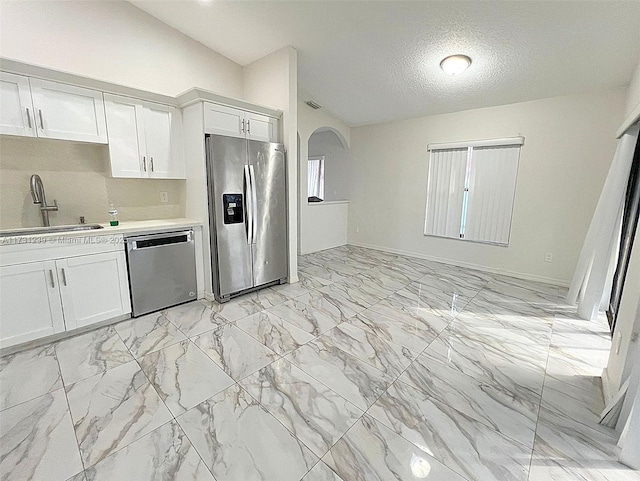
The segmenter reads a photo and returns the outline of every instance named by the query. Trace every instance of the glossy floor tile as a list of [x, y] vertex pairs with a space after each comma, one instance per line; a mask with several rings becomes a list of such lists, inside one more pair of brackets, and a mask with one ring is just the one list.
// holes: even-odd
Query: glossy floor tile
[[215, 481], [212, 475], [180, 427], [174, 420], [158, 428], [104, 459], [86, 471], [86, 481], [119, 481], [123, 480], [148, 481], [166, 480], [205, 481]]
[[141, 357], [151, 352], [168, 346], [184, 340], [187, 337], [181, 332], [177, 328], [170, 320], [160, 313], [156, 313], [129, 320], [115, 325], [116, 331], [132, 354], [137, 358]]
[[178, 416], [201, 402], [225, 389], [236, 382], [189, 339], [161, 350], [153, 352], [143, 357], [140, 361], [141, 368], [165, 404], [174, 416]]
[[113, 327], [103, 328], [59, 342], [55, 347], [57, 357], [64, 382], [68, 385], [126, 363], [133, 360], [133, 357]]
[[389, 480], [410, 481], [425, 479], [437, 481], [464, 481], [464, 479], [429, 455], [426, 448], [421, 448], [401, 437], [385, 426], [366, 415], [330, 450], [323, 460], [345, 480], [364, 481], [385, 481]]
[[62, 381], [58, 364], [55, 353], [54, 345], [48, 345], [17, 353], [0, 358], [0, 411], [55, 390], [62, 388]]
[[172, 416], [135, 360], [131, 362], [78, 382], [65, 388], [82, 460], [86, 468], [100, 461], [114, 452], [169, 421]]
[[289, 430], [318, 456], [323, 456], [344, 433], [362, 416], [363, 411], [312, 377], [284, 359], [275, 362], [240, 382], [241, 386]]
[[251, 336], [234, 325], [230, 324], [194, 338], [195, 344], [219, 366], [226, 373], [236, 381], [240, 380], [279, 358], [278, 354], [263, 345]]
[[526, 480], [528, 472], [531, 449], [499, 433], [495, 430], [401, 382], [395, 382], [389, 389], [371, 408], [368, 413], [377, 420], [416, 445], [421, 446], [433, 457], [448, 467], [470, 480], [485, 481]]
[[388, 341], [366, 330], [349, 323], [343, 323], [328, 331], [319, 338], [336, 347], [393, 377], [399, 376], [411, 363], [418, 355], [406, 348]]
[[260, 404], [238, 385], [234, 385], [178, 417], [177, 420], [217, 481], [266, 480], [297, 481], [308, 472], [318, 459], [303, 443], [291, 435], [289, 431], [264, 409]]
[[345, 481], [340, 477], [323, 462], [320, 462], [312, 468], [302, 480], [303, 481]]
[[314, 336], [308, 333], [268, 311], [262, 311], [237, 321], [235, 325], [244, 331], [264, 345], [280, 355], [284, 355], [296, 349], [302, 345], [314, 339]]
[[422, 391], [426, 394], [513, 439], [528, 447], [533, 446], [539, 404], [528, 399], [519, 397], [497, 385], [489, 384], [460, 372], [448, 365], [432, 361], [421, 355], [398, 379]]
[[7, 480], [18, 481], [26, 480], [63, 481], [78, 473], [83, 469], [64, 390], [59, 389], [3, 411], [0, 414], [0, 477]]
[[600, 377], [612, 344], [606, 319], [584, 322], [565, 301], [566, 289], [355, 246], [343, 246], [299, 257], [299, 284], [273, 286], [225, 302], [195, 301], [0, 358], [0, 479], [62, 481], [507, 481], [640, 481], [640, 473], [617, 462], [617, 432], [596, 423], [604, 404]]
[[164, 311], [163, 314], [172, 323], [184, 334], [188, 337], [192, 337], [217, 328], [229, 322], [229, 321], [211, 308], [210, 303], [198, 301], [200, 302], [193, 302], [170, 308]]
[[335, 346], [327, 339], [318, 339], [303, 346], [285, 357], [289, 361], [324, 384], [337, 393], [364, 411], [379, 398], [395, 378], [354, 357]]

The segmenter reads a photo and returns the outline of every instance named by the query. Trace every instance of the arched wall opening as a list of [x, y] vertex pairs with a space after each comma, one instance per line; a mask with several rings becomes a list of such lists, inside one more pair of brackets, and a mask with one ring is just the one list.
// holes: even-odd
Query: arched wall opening
[[306, 254], [347, 244], [347, 232], [348, 212], [351, 184], [352, 160], [348, 140], [340, 130], [328, 125], [317, 124], [307, 130], [307, 136], [300, 132], [299, 181], [299, 222], [300, 254]]

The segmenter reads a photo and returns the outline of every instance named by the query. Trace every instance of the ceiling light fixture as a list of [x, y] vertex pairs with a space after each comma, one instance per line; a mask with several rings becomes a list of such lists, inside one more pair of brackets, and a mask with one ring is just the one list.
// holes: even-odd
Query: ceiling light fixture
[[452, 55], [445, 58], [440, 62], [440, 66], [443, 71], [453, 76], [461, 73], [467, 69], [472, 63], [471, 58], [465, 55], [458, 54], [456, 55]]

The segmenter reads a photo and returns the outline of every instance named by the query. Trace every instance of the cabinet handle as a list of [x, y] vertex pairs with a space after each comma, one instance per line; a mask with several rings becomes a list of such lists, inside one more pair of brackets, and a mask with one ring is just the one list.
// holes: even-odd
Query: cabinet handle
[[43, 119], [42, 110], [39, 109], [38, 112], [39, 112], [39, 116], [41, 127], [44, 131], [44, 126]]
[[51, 285], [52, 288], [55, 288], [55, 283], [53, 271], [50, 268], [49, 272]]
[[67, 285], [66, 273], [64, 268], [61, 269], [61, 270], [63, 282], [64, 286], [68, 286]]
[[250, 134], [250, 120], [247, 120], [247, 133]]
[[147, 170], [146, 165], [146, 158], [147, 157], [143, 156], [143, 169], [146, 173]]
[[28, 125], [29, 129], [33, 128], [32, 127], [32, 124], [30, 114], [29, 108], [26, 108], [26, 110]]
[[241, 133], [244, 133], [245, 131], [245, 122], [244, 118], [241, 122]]
[[151, 172], [154, 172], [154, 168], [153, 157], [150, 157], [150, 160]]

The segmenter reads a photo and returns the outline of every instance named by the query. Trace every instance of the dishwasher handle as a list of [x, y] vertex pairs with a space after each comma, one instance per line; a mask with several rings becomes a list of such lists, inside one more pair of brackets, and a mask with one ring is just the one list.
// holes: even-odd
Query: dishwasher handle
[[161, 247], [168, 245], [181, 244], [193, 242], [193, 233], [192, 229], [187, 231], [162, 233], [140, 236], [130, 237], [126, 239], [128, 251]]

